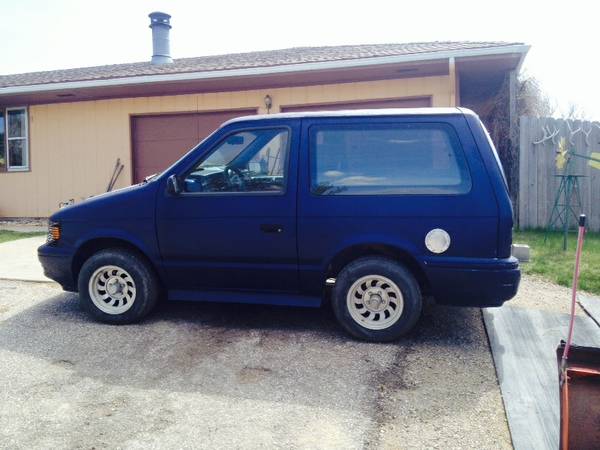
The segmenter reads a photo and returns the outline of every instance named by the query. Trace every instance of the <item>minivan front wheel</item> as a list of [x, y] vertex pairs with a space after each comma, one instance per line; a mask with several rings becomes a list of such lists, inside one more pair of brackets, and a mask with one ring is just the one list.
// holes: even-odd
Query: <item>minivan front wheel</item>
[[422, 306], [422, 299], [419, 286], [413, 275], [402, 265], [392, 260], [381, 257], [366, 257], [354, 261], [346, 266], [338, 275], [332, 294], [332, 303], [335, 315], [340, 323], [349, 333], [358, 338], [378, 342], [391, 341], [405, 334], [413, 328], [421, 314]]
[[91, 300], [98, 309], [107, 314], [114, 315], [122, 314], [132, 308], [135, 300], [137, 292], [135, 282], [132, 276], [125, 270], [119, 266], [111, 265], [106, 265], [98, 268], [90, 278], [88, 285], [88, 290]]
[[109, 323], [118, 324], [132, 323], [140, 320], [152, 310], [158, 300], [159, 288], [156, 276], [147, 262], [136, 253], [123, 249], [106, 249], [98, 252], [90, 257], [83, 265], [79, 274], [78, 284], [80, 301], [82, 308], [98, 320]]

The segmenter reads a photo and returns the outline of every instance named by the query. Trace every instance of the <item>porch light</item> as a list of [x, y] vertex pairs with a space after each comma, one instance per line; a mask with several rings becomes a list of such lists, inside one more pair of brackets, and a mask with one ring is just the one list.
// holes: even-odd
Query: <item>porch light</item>
[[272, 106], [272, 98], [271, 96], [267, 94], [264, 98], [264, 103], [268, 113], [269, 113]]

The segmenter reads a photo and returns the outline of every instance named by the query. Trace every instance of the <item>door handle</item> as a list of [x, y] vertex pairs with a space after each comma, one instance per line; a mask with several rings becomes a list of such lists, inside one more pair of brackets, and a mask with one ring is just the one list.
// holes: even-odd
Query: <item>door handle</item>
[[261, 231], [267, 233], [282, 233], [283, 231], [283, 226], [278, 224], [261, 224], [260, 227]]

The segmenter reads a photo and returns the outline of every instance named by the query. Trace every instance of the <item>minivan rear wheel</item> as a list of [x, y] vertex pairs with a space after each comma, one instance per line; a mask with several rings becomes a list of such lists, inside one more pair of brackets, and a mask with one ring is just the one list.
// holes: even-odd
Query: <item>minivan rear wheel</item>
[[407, 268], [393, 260], [382, 257], [365, 257], [352, 262], [342, 269], [336, 280], [332, 295], [332, 306], [337, 319], [350, 334], [360, 339], [376, 342], [384, 342], [397, 339], [411, 330], [419, 319], [422, 309], [422, 298], [419, 286], [415, 278]]
[[78, 283], [80, 303], [83, 309], [99, 321], [115, 324], [124, 324], [139, 321], [153, 309], [159, 297], [159, 287], [157, 279], [152, 269], [146, 261], [136, 253], [123, 249], [106, 249], [98, 252], [91, 256], [83, 265], [79, 274]]

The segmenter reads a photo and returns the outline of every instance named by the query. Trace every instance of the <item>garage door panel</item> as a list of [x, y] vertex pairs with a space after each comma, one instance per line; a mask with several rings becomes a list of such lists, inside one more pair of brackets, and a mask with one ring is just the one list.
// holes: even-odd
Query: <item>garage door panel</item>
[[[164, 167], [160, 166], [139, 166], [136, 168], [139, 173], [147, 173], [148, 175], [157, 174], [164, 170]], [[141, 179], [135, 182], [139, 182], [143, 181], [144, 177], [141, 177]]]
[[177, 115], [179, 116], [151, 117], [145, 117], [135, 118], [134, 133], [134, 140], [139, 141], [159, 141], [164, 139], [185, 138], [196, 139], [198, 135], [198, 118], [194, 115]]
[[223, 123], [230, 119], [246, 115], [252, 115], [256, 114], [256, 110], [246, 110], [244, 111], [230, 111], [206, 114], [199, 114], [197, 117], [198, 132], [201, 140], [203, 139], [211, 133]]
[[164, 170], [215, 130], [224, 122], [239, 116], [256, 114], [256, 110], [230, 110], [210, 113], [172, 114], [152, 116], [141, 116], [132, 118], [132, 131], [134, 182], [139, 182], [148, 175]]
[[175, 151], [181, 156], [191, 149], [198, 143], [197, 139], [172, 139], [157, 141], [147, 141], [143, 143], [143, 151], [138, 153], [136, 159], [136, 164], [139, 166], [163, 166], [164, 169], [174, 162], [173, 155]]
[[287, 106], [281, 108], [283, 112], [298, 112], [307, 111], [330, 110], [374, 109], [391, 108], [405, 108], [428, 107], [432, 107], [431, 97], [420, 97], [416, 98], [394, 99], [375, 100], [351, 102], [346, 102], [322, 104]]

